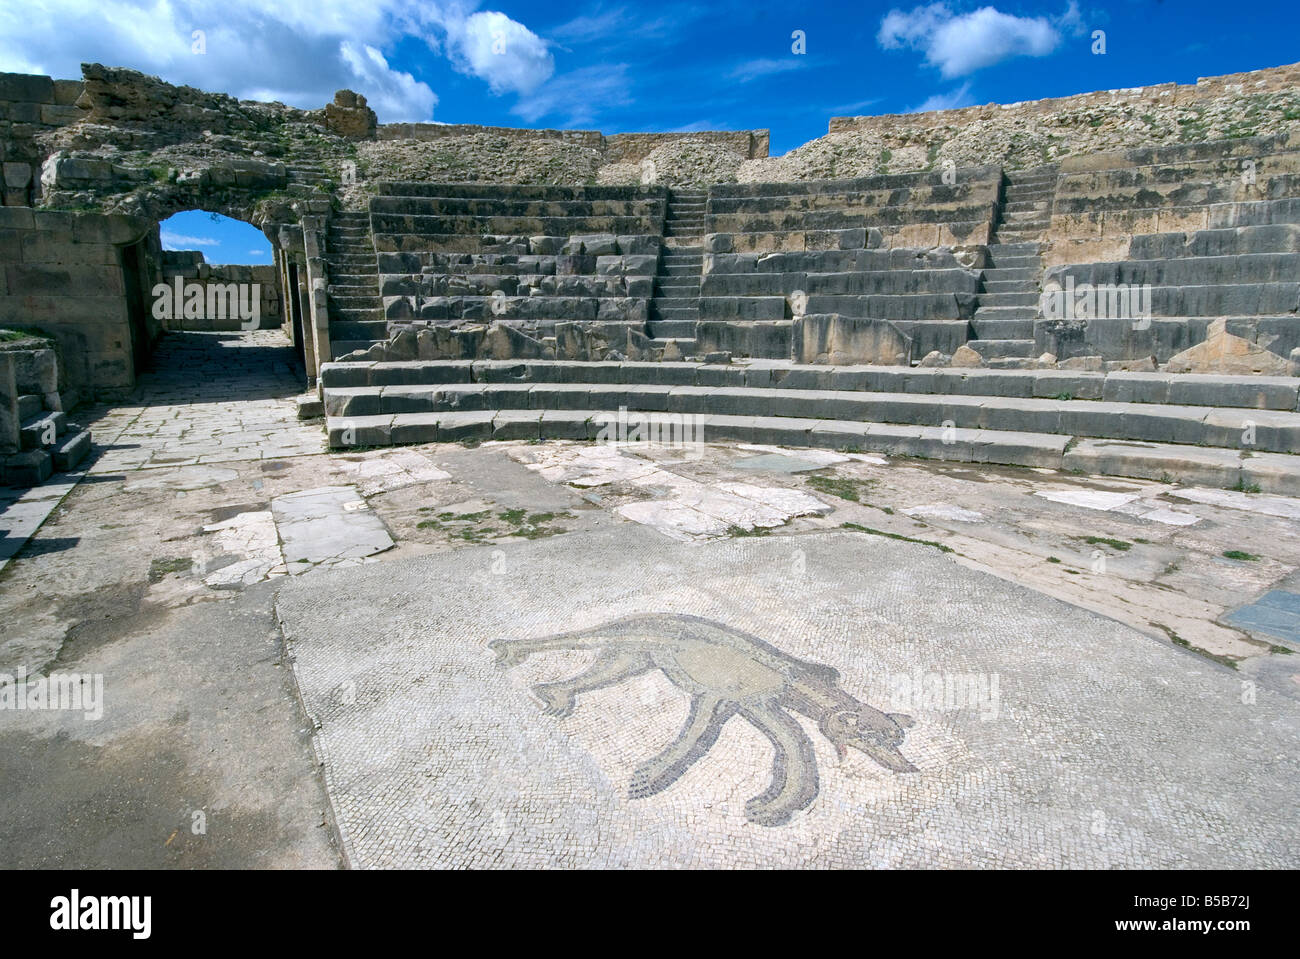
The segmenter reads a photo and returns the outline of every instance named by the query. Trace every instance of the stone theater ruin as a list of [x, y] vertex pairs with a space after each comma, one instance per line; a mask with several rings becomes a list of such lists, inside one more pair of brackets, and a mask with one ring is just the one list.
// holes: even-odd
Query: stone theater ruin
[[[767, 131], [647, 135], [377, 123], [363, 96], [342, 90], [323, 110], [305, 111], [173, 86], [131, 71], [87, 64], [81, 81], [6, 74], [1, 80], [4, 193], [0, 322], [51, 336], [54, 349], [7, 349], [0, 381], [6, 472], [16, 481], [74, 465], [88, 444], [64, 425], [64, 407], [83, 399], [125, 396], [163, 327], [149, 294], [159, 283], [262, 281], [261, 324], [283, 326], [321, 399], [331, 444], [379, 445], [480, 438], [591, 438], [593, 415], [626, 409], [703, 415], [712, 438], [893, 452], [1144, 477], [1186, 476], [1211, 485], [1300, 493], [1296, 462], [1300, 349], [1300, 152], [1294, 144], [1296, 67], [1044, 101], [894, 117], [836, 117], [825, 141], [866, 134], [882, 144], [870, 174], [845, 177], [815, 141], [783, 158], [767, 158]], [[162, 252], [158, 221], [187, 208], [220, 212], [258, 225], [274, 244], [274, 267], [207, 267], [201, 256]], [[1096, 315], [1072, 307], [1090, 292]]]
[[[1300, 618], [1300, 65], [1039, 101], [831, 120], [825, 136], [771, 157], [768, 130], [620, 133], [378, 121], [363, 92], [341, 90], [319, 110], [239, 99], [89, 62], [78, 79], [0, 73], [0, 675], [42, 676], [56, 667], [103, 679], [102, 725], [25, 710], [0, 716], [0, 860], [80, 865], [111, 846], [118, 865], [1295, 867]], [[270, 240], [270, 263], [229, 265], [164, 240], [163, 221], [195, 210], [245, 221]], [[90, 771], [55, 788], [35, 778], [61, 769]]]

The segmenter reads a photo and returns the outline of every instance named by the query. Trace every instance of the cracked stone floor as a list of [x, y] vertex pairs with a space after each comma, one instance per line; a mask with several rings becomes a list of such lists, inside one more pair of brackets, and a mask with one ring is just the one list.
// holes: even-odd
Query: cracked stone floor
[[66, 711], [0, 710], [0, 867], [154, 866], [633, 865], [1297, 866], [1299, 843], [1292, 817], [1300, 693], [1300, 500], [1043, 471], [729, 444], [686, 448], [514, 442], [327, 453], [320, 424], [297, 422], [293, 398], [303, 387], [280, 335], [169, 335], [132, 400], [77, 413], [93, 427], [98, 454], [87, 470], [0, 505], [0, 674], [66, 672], [104, 676], [103, 718]]

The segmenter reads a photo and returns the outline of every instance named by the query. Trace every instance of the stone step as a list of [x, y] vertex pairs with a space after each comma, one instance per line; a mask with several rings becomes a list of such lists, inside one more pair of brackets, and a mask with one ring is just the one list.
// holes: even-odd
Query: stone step
[[1021, 280], [1036, 284], [1042, 272], [1041, 260], [1037, 257], [1002, 257], [995, 262], [991, 261], [982, 272], [986, 280], [990, 278], [997, 280]]
[[986, 293], [1031, 293], [1037, 297], [1039, 293], [1037, 284], [1033, 278], [1001, 280], [988, 278], [989, 273], [994, 271], [985, 271], [983, 285]]
[[1031, 305], [995, 306], [979, 306], [973, 315], [973, 320], [986, 320], [1033, 319], [1038, 316], [1038, 306], [1036, 298]]
[[376, 294], [366, 294], [354, 296], [339, 296], [329, 295], [328, 302], [330, 306], [341, 311], [376, 310], [382, 309], [382, 299]]
[[1016, 242], [1018, 243], [1002, 244], [996, 243], [988, 245], [988, 250], [991, 255], [1004, 255], [1017, 256], [1040, 255], [1042, 250], [1042, 244], [1037, 242]]
[[[325, 388], [326, 415], [348, 417], [473, 410], [516, 409], [590, 410], [620, 408], [663, 411], [687, 414], [804, 417], [821, 420], [853, 420], [920, 426], [938, 426], [947, 423], [966, 429], [1019, 430], [1038, 433], [1147, 442], [1166, 442], [1225, 448], [1242, 453], [1241, 439], [1248, 422], [1253, 428], [1255, 442], [1245, 451], [1287, 453], [1300, 447], [1300, 413], [1061, 399], [1028, 399], [1019, 397], [918, 395], [856, 391], [737, 387], [517, 382]], [[1033, 341], [971, 341], [971, 346], [994, 357], [1027, 356]]]
[[20, 449], [29, 450], [50, 447], [67, 431], [67, 418], [64, 412], [46, 411], [20, 424]]
[[51, 450], [54, 470], [61, 472], [66, 472], [75, 469], [85, 458], [90, 452], [92, 445], [92, 438], [89, 430], [79, 428], [74, 431], [70, 429], [68, 434], [59, 441]]
[[698, 306], [691, 307], [654, 307], [651, 321], [689, 321], [693, 323], [699, 320], [700, 314]]
[[329, 310], [329, 319], [331, 323], [340, 322], [372, 322], [385, 320], [382, 307], [353, 309], [331, 306]]
[[1175, 374], [1160, 372], [1101, 372], [1056, 369], [1003, 371], [897, 366], [843, 366], [798, 364], [785, 360], [747, 360], [722, 366], [681, 362], [585, 362], [573, 360], [418, 360], [401, 362], [326, 364], [320, 374], [324, 387], [376, 386], [414, 384], [521, 382], [620, 383], [625, 385], [740, 386], [780, 389], [862, 390], [867, 392], [1033, 398], [1053, 398], [1067, 392], [1075, 400], [1229, 408], [1292, 412], [1300, 410], [1300, 378], [1282, 376]]
[[979, 340], [1026, 340], [1032, 343], [1034, 339], [1034, 319], [979, 319], [971, 322]]
[[1013, 358], [1032, 358], [1038, 355], [1033, 338], [1027, 339], [979, 339], [969, 340], [966, 345], [977, 352], [987, 360]]
[[353, 352], [366, 349], [376, 344], [386, 342], [382, 339], [376, 340], [363, 339], [359, 340], [335, 340], [331, 338], [331, 351], [332, 359], [336, 360]]
[[981, 309], [986, 308], [1010, 306], [1038, 306], [1040, 293], [1035, 290], [1019, 292], [994, 291], [990, 290], [979, 294], [979, 305]]
[[[918, 456], [945, 461], [1025, 466], [1104, 475], [1127, 476], [1225, 488], [1243, 485], [1257, 486], [1267, 493], [1294, 495], [1300, 488], [1300, 457], [1271, 454], [1241, 461], [1233, 451], [1204, 449], [1178, 444], [1134, 444], [1086, 440], [1071, 445], [1072, 437], [1019, 431], [951, 429], [942, 427], [735, 415], [708, 415], [692, 423], [692, 439], [705, 442], [741, 442], [873, 452], [901, 456]], [[609, 435], [610, 424], [617, 423], [617, 409], [597, 411], [573, 410], [516, 410], [421, 413], [326, 419], [330, 447], [373, 446], [482, 439], [513, 440], [556, 439], [597, 440]], [[683, 421], [660, 415], [661, 433], [685, 437]]]
[[690, 282], [664, 282], [668, 279], [676, 280], [676, 277], [664, 277], [655, 279], [655, 295], [666, 297], [681, 297], [698, 299], [701, 283], [697, 280]]
[[647, 325], [647, 332], [650, 337], [655, 339], [676, 338], [694, 338], [696, 331], [696, 324], [693, 320], [679, 319], [650, 320]]
[[42, 396], [31, 394], [17, 396], [17, 415], [20, 423], [28, 421], [40, 415], [45, 406]]
[[331, 319], [329, 326], [329, 332], [331, 340], [347, 341], [360, 340], [384, 340], [387, 336], [387, 322], [381, 319], [377, 320], [358, 321], [337, 319]]
[[40, 485], [53, 475], [53, 457], [49, 451], [43, 448], [18, 452], [0, 458], [0, 477], [5, 485], [22, 488]]
[[375, 282], [354, 284], [332, 283], [328, 284], [327, 291], [332, 296], [378, 296], [378, 288]]
[[1036, 212], [1045, 212], [1051, 204], [1046, 200], [1016, 200], [1004, 202], [1002, 206], [1003, 213]]

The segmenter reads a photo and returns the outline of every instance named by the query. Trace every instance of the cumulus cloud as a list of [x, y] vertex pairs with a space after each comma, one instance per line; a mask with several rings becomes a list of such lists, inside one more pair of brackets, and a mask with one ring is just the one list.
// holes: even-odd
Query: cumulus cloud
[[449, 52], [454, 65], [462, 72], [479, 77], [487, 82], [494, 93], [530, 93], [554, 74], [554, 61], [545, 41], [522, 24], [499, 12], [483, 11], [464, 17], [450, 17], [446, 23]]
[[261, 0], [27, 0], [0, 4], [0, 71], [43, 73], [69, 78], [79, 77], [81, 62], [93, 61], [142, 70], [170, 81], [251, 99], [277, 100], [303, 108], [318, 108], [344, 85], [364, 93], [382, 122], [431, 120], [438, 98], [427, 84], [393, 65], [392, 52], [400, 42], [413, 39], [450, 61], [458, 70], [486, 81], [494, 93], [530, 93], [553, 74], [554, 65], [546, 43], [524, 25], [494, 11], [475, 11], [462, 0], [279, 0], [273, 5]]
[[1018, 17], [987, 6], [965, 13], [956, 13], [945, 3], [939, 2], [914, 8], [909, 12], [893, 9], [882, 19], [876, 40], [884, 49], [914, 49], [923, 52], [927, 63], [938, 68], [944, 77], [961, 77], [1015, 56], [1046, 56], [1055, 51], [1062, 41], [1062, 30], [1074, 32], [1082, 25], [1077, 6], [1072, 2], [1063, 17]]
[[593, 125], [602, 110], [627, 106], [631, 101], [626, 64], [595, 64], [560, 75], [546, 83], [530, 96], [522, 97], [511, 111], [529, 123], [535, 123], [545, 116], [560, 116], [562, 124], [569, 127]]

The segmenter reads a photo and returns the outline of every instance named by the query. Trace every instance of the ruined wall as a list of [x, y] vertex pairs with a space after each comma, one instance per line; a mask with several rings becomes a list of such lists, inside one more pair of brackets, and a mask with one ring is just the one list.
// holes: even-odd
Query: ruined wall
[[86, 396], [121, 396], [133, 386], [136, 377], [135, 342], [140, 335], [152, 341], [161, 327], [146, 321], [133, 332], [128, 282], [124, 269], [124, 247], [137, 245], [142, 282], [149, 280], [155, 262], [148, 246], [151, 221], [120, 215], [79, 214], [8, 207], [0, 209], [0, 326], [34, 329], [53, 337], [59, 345], [69, 383]]
[[827, 131], [833, 133], [851, 130], [887, 132], [899, 126], [927, 128], [946, 126], [962, 126], [987, 119], [1010, 120], [1041, 117], [1095, 108], [1119, 106], [1134, 110], [1186, 106], [1202, 101], [1225, 97], [1293, 90], [1300, 85], [1300, 63], [1242, 73], [1198, 79], [1194, 84], [1165, 83], [1157, 85], [1092, 92], [1065, 97], [1016, 102], [1011, 104], [989, 104], [919, 113], [832, 117]]
[[[282, 326], [282, 313], [276, 268], [271, 265], [249, 265], [207, 264], [202, 251], [163, 251], [160, 283], [168, 285], [170, 301], [175, 302], [176, 279], [180, 278], [183, 292], [195, 286], [202, 290], [203, 310], [172, 310], [173, 316], [160, 319], [165, 329], [193, 331], [238, 331], [244, 329], [266, 329]], [[240, 290], [240, 304], [246, 306], [256, 302], [257, 323], [246, 321], [228, 306], [228, 297], [218, 290], [213, 293], [210, 304], [208, 291], [211, 286], [228, 287], [233, 284], [249, 289], [247, 294]], [[255, 291], [257, 295], [255, 302], [252, 295]]]
[[83, 90], [83, 82], [75, 80], [56, 80], [49, 77], [20, 74], [0, 73], [0, 171], [3, 177], [0, 187], [0, 198], [5, 206], [30, 206], [38, 185], [39, 170], [45, 152], [36, 135], [81, 121], [86, 113], [75, 105]]

